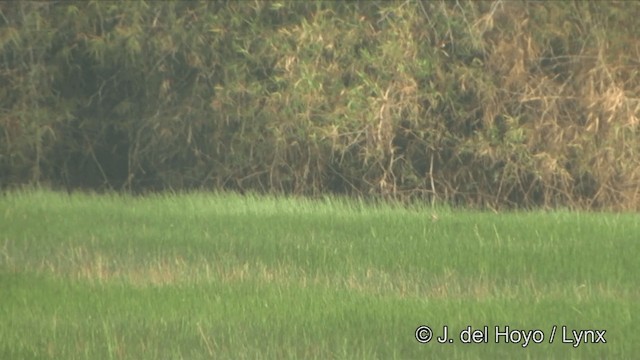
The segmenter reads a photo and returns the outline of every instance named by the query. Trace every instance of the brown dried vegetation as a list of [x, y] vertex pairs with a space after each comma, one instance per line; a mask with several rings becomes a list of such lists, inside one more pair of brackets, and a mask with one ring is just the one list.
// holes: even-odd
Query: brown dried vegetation
[[640, 208], [639, 124], [640, 102], [639, 2], [528, 2], [496, 1], [310, 2], [8, 2], [0, 4], [0, 185], [37, 182], [72, 188], [88, 186], [132, 190], [203, 187], [316, 195], [329, 192], [400, 199], [423, 199], [490, 208], [552, 206], [598, 209], [633, 210]]

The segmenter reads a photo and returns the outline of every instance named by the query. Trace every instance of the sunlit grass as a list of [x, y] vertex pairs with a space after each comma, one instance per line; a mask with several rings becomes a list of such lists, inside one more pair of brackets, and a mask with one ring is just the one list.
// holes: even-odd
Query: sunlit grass
[[[316, 200], [200, 193], [130, 197], [114, 195], [68, 195], [42, 191], [12, 192], [0, 198], [0, 358], [111, 358], [115, 359], [200, 358], [491, 358], [498, 356], [528, 358], [627, 358], [640, 349], [635, 340], [640, 297], [640, 268], [638, 264], [640, 221], [635, 214], [572, 213], [567, 211], [494, 214], [428, 206], [407, 208], [330, 198]], [[575, 349], [558, 337], [551, 346], [547, 340], [553, 324], [571, 329], [606, 329], [606, 344], [584, 344]], [[521, 330], [541, 329], [547, 337], [544, 344], [494, 344], [493, 327], [506, 325]], [[454, 344], [419, 344], [413, 337], [417, 325], [430, 324], [438, 334], [448, 324]], [[457, 334], [467, 326], [491, 328], [489, 344], [461, 344]]]

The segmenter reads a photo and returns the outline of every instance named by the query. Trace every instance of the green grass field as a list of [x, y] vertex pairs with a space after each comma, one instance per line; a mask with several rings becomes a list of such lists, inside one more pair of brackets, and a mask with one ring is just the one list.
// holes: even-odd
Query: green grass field
[[[338, 199], [317, 200], [214, 194], [155, 195], [135, 198], [112, 195], [68, 195], [39, 190], [0, 194], [0, 359], [270, 359], [293, 358], [341, 359], [494, 358], [631, 358], [640, 352], [638, 315], [640, 308], [640, 216], [635, 214], [576, 213], [567, 211], [545, 212], [484, 213], [441, 208], [362, 204]], [[488, 326], [486, 343], [464, 344], [459, 333], [468, 326], [478, 329]], [[525, 338], [512, 333], [513, 344], [501, 336], [497, 345], [495, 328], [536, 332], [525, 347]], [[428, 324], [435, 332], [431, 342], [423, 344], [414, 339], [417, 327]], [[574, 346], [566, 341], [577, 339], [570, 330], [595, 330], [582, 336], [591, 342]], [[453, 343], [439, 344], [436, 339], [447, 325]], [[557, 330], [553, 343], [549, 343], [554, 324]]]

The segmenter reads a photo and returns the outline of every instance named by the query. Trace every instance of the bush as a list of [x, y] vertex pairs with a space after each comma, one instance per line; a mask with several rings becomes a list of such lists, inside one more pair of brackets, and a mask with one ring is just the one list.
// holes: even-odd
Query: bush
[[588, 208], [639, 209], [640, 174], [637, 170], [639, 101], [638, 50], [631, 47], [640, 28], [634, 16], [640, 8], [638, 3], [497, 2], [388, 2], [384, 1], [328, 2], [6, 2], [0, 4], [0, 81], [7, 85], [0, 89], [0, 184], [47, 183], [54, 187], [112, 189], [128, 191], [209, 188], [318, 195], [327, 192], [401, 199], [422, 199], [486, 207], [562, 206]]

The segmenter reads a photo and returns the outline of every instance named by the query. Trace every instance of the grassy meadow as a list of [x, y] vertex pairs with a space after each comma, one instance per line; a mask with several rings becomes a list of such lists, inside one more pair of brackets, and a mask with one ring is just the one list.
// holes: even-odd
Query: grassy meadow
[[[502, 213], [464, 211], [427, 205], [404, 207], [327, 198], [318, 200], [202, 193], [134, 197], [115, 195], [66, 194], [40, 190], [8, 192], [0, 197], [0, 359], [270, 359], [293, 358], [341, 359], [496, 358], [629, 358], [640, 352], [638, 314], [640, 310], [640, 218], [637, 214], [589, 213], [558, 210]], [[495, 343], [495, 327], [536, 331], [540, 344], [512, 337], [517, 343]], [[564, 341], [576, 340], [571, 330], [606, 330], [604, 343], [563, 344], [562, 325], [567, 331]], [[487, 343], [462, 344], [459, 334], [468, 326], [478, 329], [488, 326]], [[431, 342], [423, 344], [414, 339], [417, 327], [428, 324], [435, 332]], [[440, 344], [436, 340], [446, 324], [452, 343]], [[553, 344], [549, 340], [554, 324], [557, 330]], [[594, 341], [594, 331], [585, 335]]]

